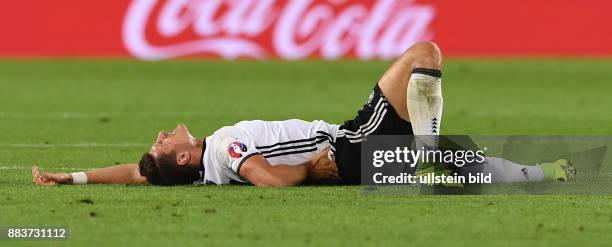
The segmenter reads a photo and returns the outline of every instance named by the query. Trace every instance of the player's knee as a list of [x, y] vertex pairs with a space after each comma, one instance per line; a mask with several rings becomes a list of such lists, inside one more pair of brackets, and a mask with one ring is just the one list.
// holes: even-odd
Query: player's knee
[[410, 53], [413, 58], [414, 68], [424, 68], [441, 69], [442, 65], [442, 55], [440, 50], [438, 46], [433, 42], [420, 42], [415, 44], [408, 49], [407, 53]]

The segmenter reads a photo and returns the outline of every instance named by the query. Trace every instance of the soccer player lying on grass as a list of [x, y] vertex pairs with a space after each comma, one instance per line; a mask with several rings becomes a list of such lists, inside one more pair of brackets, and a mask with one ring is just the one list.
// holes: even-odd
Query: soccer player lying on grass
[[[442, 59], [440, 49], [432, 42], [423, 42], [411, 47], [387, 70], [375, 86], [362, 110], [358, 111], [357, 116], [341, 125], [330, 124], [322, 121], [309, 122], [300, 120], [274, 121], [245, 121], [222, 128], [202, 140], [194, 138], [183, 124], [179, 125], [170, 133], [160, 131], [151, 149], [143, 155], [139, 164], [127, 164], [69, 174], [63, 173], [40, 173], [36, 165], [32, 169], [33, 181], [39, 185], [100, 183], [107, 184], [151, 184], [155, 185], [204, 184], [252, 184], [258, 186], [293, 186], [306, 183], [360, 184], [360, 155], [361, 142], [369, 135], [438, 135], [442, 116], [441, 73]], [[484, 165], [483, 172], [492, 174], [492, 182], [515, 182], [552, 180], [573, 181], [575, 174], [573, 168], [564, 160], [537, 166], [524, 166], [497, 158], [487, 158]]]

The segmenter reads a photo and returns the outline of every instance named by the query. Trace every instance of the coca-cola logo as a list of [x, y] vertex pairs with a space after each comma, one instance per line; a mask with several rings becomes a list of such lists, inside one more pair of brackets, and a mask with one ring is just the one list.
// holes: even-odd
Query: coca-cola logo
[[285, 59], [300, 59], [310, 57], [321, 57], [325, 59], [334, 59], [344, 57], [355, 57], [360, 59], [391, 58], [401, 54], [407, 47], [416, 42], [431, 39], [433, 35], [430, 26], [435, 14], [434, 6], [415, 3], [411, 0], [352, 1], [344, 0], [201, 0], [133, 0], [128, 9], [123, 26], [123, 41], [128, 51], [137, 58], [153, 60], [195, 55], [209, 55], [232, 59], [240, 57], [258, 58], [279, 57]]

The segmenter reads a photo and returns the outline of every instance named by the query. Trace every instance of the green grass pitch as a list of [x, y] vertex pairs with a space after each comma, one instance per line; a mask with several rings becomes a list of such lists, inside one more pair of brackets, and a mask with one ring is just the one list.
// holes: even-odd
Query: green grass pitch
[[[179, 122], [185, 122], [194, 134], [203, 137], [222, 126], [249, 119], [279, 120], [291, 118], [310, 120], [320, 119], [335, 123], [351, 118], [367, 98], [371, 88], [390, 63], [386, 62], [261, 62], [257, 61], [225, 62], [180, 61], [148, 63], [132, 61], [51, 60], [47, 61], [0, 61], [0, 227], [19, 226], [67, 226], [71, 235], [67, 241], [18, 241], [0, 240], [0, 246], [118, 246], [224, 246], [228, 245], [255, 246], [449, 246], [601, 246], [610, 245], [612, 229], [612, 196], [382, 196], [364, 195], [359, 187], [308, 187], [263, 189], [246, 186], [187, 186], [173, 187], [93, 185], [83, 186], [34, 187], [31, 182], [29, 167], [37, 163], [43, 170], [71, 171], [137, 161], [153, 141], [159, 129], [171, 129]], [[450, 60], [446, 62], [443, 83], [445, 101], [442, 131], [446, 134], [612, 134], [611, 96], [612, 61], [608, 60]]]

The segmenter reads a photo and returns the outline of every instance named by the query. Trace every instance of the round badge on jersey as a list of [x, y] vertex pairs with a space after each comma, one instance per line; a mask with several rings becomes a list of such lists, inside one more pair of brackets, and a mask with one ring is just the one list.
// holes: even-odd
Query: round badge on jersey
[[236, 141], [234, 142], [233, 142], [229, 145], [228, 150], [229, 155], [233, 158], [239, 158], [243, 156], [241, 155], [247, 151], [247, 149], [246, 145], [240, 142]]

